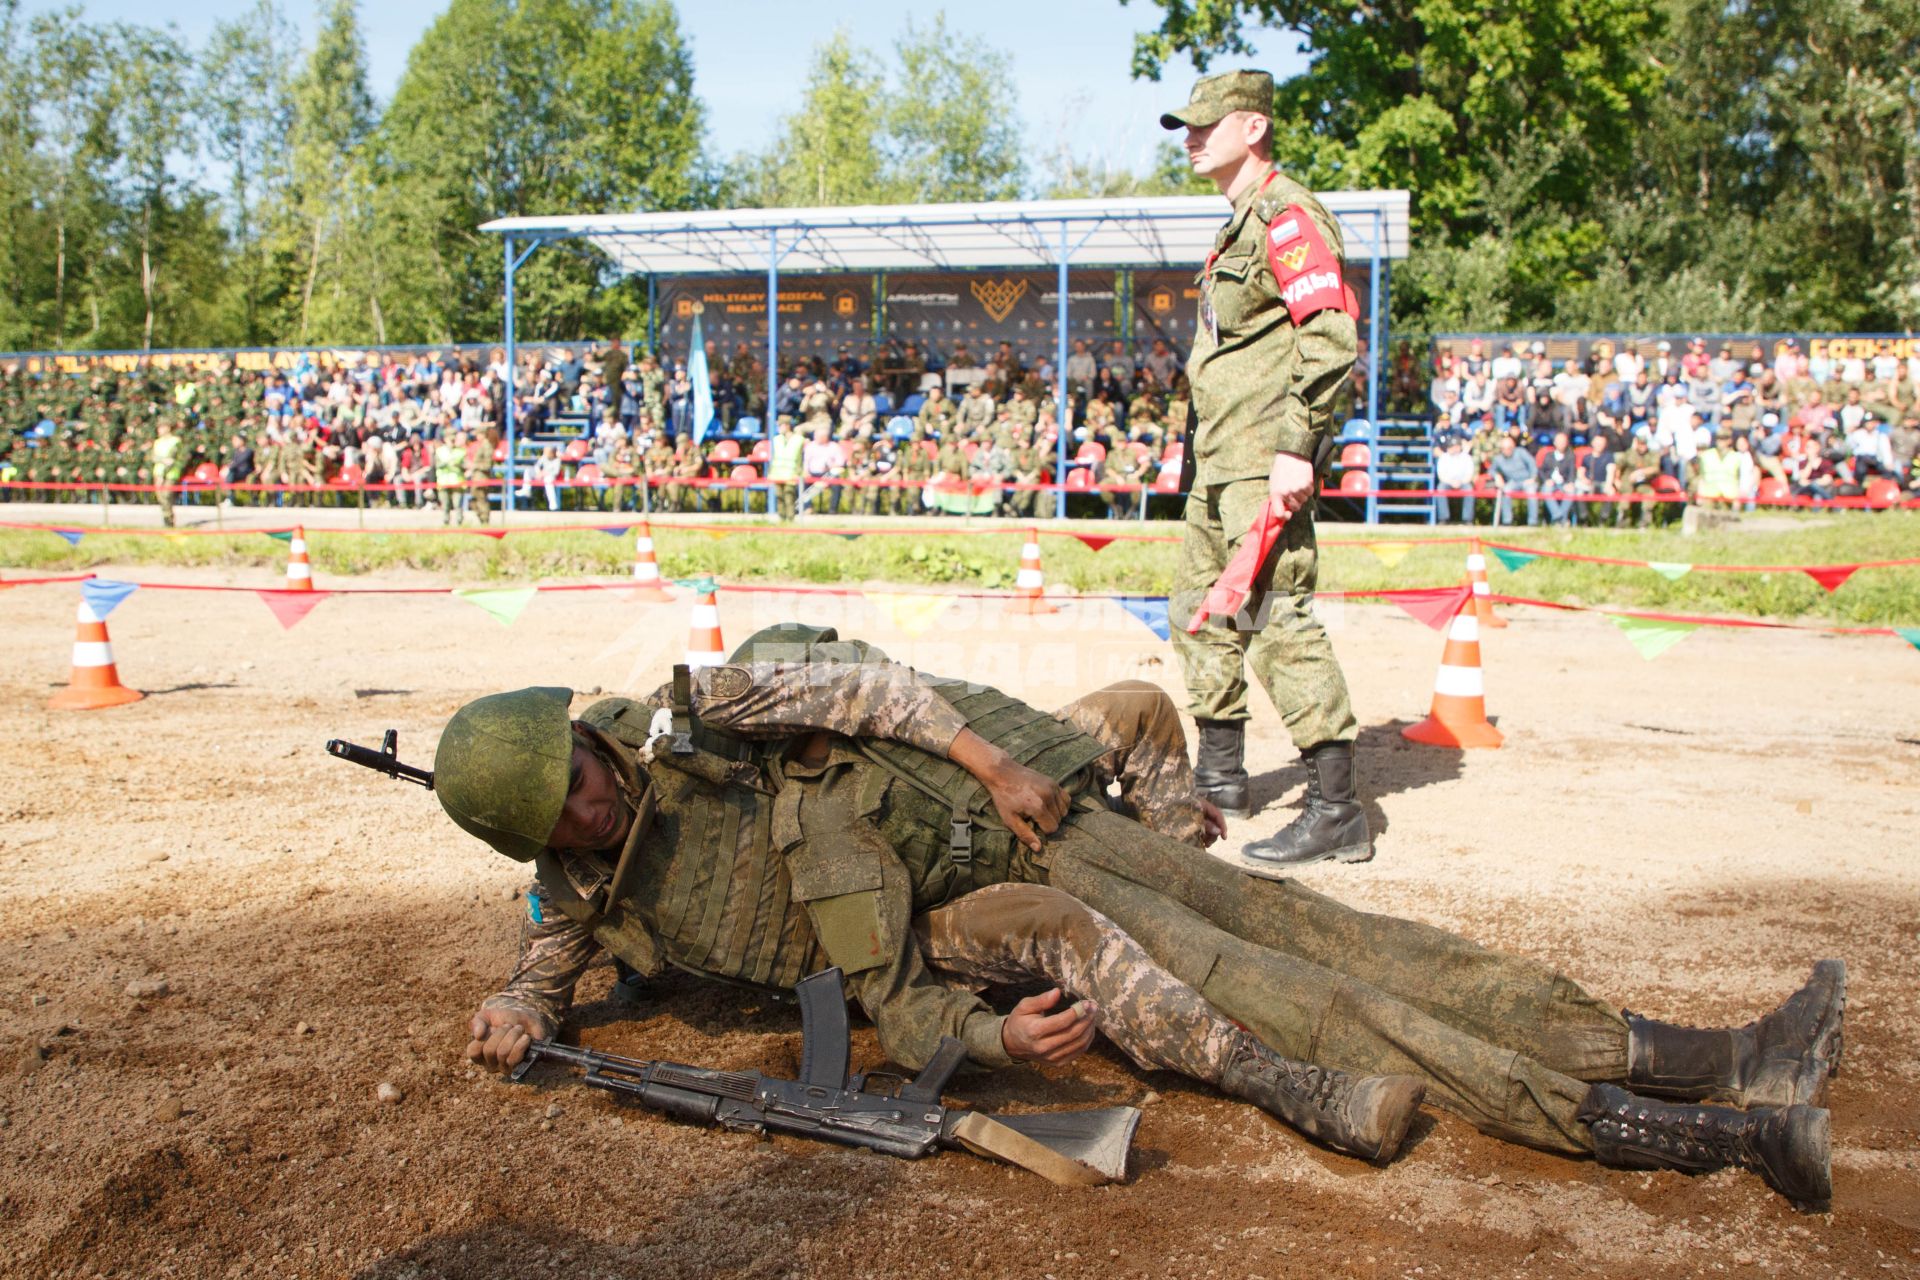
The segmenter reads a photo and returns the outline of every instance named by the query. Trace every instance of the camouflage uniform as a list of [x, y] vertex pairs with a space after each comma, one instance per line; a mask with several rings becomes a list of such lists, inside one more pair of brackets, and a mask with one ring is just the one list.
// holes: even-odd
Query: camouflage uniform
[[[1008, 973], [1064, 984], [1102, 1002], [1101, 1025], [1137, 1060], [1209, 1076], [1224, 1015], [1281, 1054], [1358, 1074], [1408, 1071], [1427, 1078], [1431, 1097], [1493, 1135], [1568, 1154], [1592, 1149], [1578, 1112], [1590, 1081], [1625, 1079], [1629, 1030], [1621, 1014], [1540, 963], [1493, 952], [1427, 925], [1354, 911], [1288, 881], [1257, 881], [1177, 840], [1112, 811], [1096, 788], [1104, 771], [1120, 779], [1144, 819], [1192, 825], [1170, 798], [1192, 792], [1176, 715], [1145, 686], [1063, 714], [1070, 722], [1105, 717], [1099, 743], [1071, 734], [1051, 741], [1097, 766], [1070, 776], [1074, 810], [1035, 855], [974, 813], [967, 848], [949, 848], [950, 810], [894, 769], [907, 760], [923, 773], [955, 768], [941, 758], [960, 728], [966, 699], [879, 659], [866, 646], [817, 643], [806, 663], [760, 662], [703, 670], [694, 677], [689, 707], [700, 728], [763, 743], [711, 768], [734, 779], [724, 826], [676, 815], [682, 786], [664, 751], [651, 760], [596, 732], [595, 746], [630, 786], [649, 776], [662, 814], [648, 842], [635, 824], [642, 869], [622, 909], [586, 929], [553, 909], [583, 875], [579, 854], [541, 854], [522, 962], [507, 989], [486, 1003], [530, 1013], [551, 1033], [596, 945], [608, 945], [644, 974], [669, 961], [716, 975], [780, 986], [827, 962], [841, 965], [893, 1061], [916, 1068], [944, 1034], [960, 1038], [980, 1065], [1003, 1065], [1002, 1020], [970, 988]], [[624, 732], [652, 709], [613, 699], [586, 710], [584, 723]], [[891, 755], [875, 754], [855, 738], [896, 736]], [[607, 883], [605, 867], [585, 872], [587, 886]], [[1051, 921], [1046, 937], [1028, 936], [1034, 920]], [[1000, 709], [1020, 705], [985, 689]], [[815, 728], [846, 736], [806, 740]]]
[[[1201, 275], [1201, 313], [1188, 370], [1199, 424], [1192, 444], [1197, 472], [1187, 506], [1182, 560], [1172, 598], [1172, 614], [1184, 621], [1219, 578], [1267, 501], [1269, 471], [1279, 451], [1310, 458], [1331, 427], [1331, 405], [1357, 354], [1356, 321], [1346, 310], [1330, 306], [1295, 324], [1268, 259], [1269, 225], [1305, 216], [1337, 259], [1342, 250], [1338, 224], [1310, 191], [1273, 170], [1249, 184], [1238, 197]], [[1311, 605], [1317, 577], [1317, 551], [1310, 509], [1290, 518], [1274, 552], [1257, 575], [1242, 617], [1209, 620], [1196, 636], [1176, 625], [1172, 639], [1185, 671], [1192, 715], [1211, 721], [1243, 721], [1248, 717], [1246, 672], [1249, 668], [1267, 691], [1300, 749], [1353, 740], [1357, 732], [1343, 673]]]

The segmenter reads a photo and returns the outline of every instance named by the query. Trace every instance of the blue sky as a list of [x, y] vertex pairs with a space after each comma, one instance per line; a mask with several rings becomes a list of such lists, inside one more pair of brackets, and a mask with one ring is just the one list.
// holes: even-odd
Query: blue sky
[[[1103, 156], [1116, 168], [1145, 169], [1163, 135], [1155, 119], [1167, 103], [1183, 101], [1194, 72], [1184, 61], [1168, 66], [1161, 84], [1133, 81], [1129, 74], [1133, 34], [1156, 24], [1159, 8], [1145, 0], [975, 0], [949, 5], [850, 0], [798, 4], [773, 0], [681, 0], [677, 7], [693, 47], [697, 88], [708, 110], [710, 145], [721, 157], [762, 146], [773, 122], [797, 106], [813, 45], [843, 25], [859, 43], [884, 55], [910, 16], [923, 22], [944, 8], [949, 29], [1012, 54], [1023, 130], [1035, 162], [1055, 152], [1063, 139], [1077, 156]], [[411, 45], [445, 6], [445, 0], [362, 0], [360, 18], [368, 40], [371, 83], [383, 100], [394, 91]], [[247, 12], [253, 0], [76, 0], [92, 20], [172, 24], [191, 43], [201, 42], [214, 22]], [[1256, 32], [1257, 56], [1218, 66], [1259, 66], [1283, 76], [1305, 65], [1292, 35]], [[306, 37], [315, 25], [311, 0], [289, 0], [286, 7]], [[25, 0], [28, 13], [64, 7], [50, 0]]]

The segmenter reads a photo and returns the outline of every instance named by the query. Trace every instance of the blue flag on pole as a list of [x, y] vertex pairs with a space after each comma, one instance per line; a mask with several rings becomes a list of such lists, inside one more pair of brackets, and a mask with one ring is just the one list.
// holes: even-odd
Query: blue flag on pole
[[714, 416], [709, 371], [705, 349], [701, 314], [696, 309], [691, 330], [688, 369], [692, 392], [692, 437], [696, 446], [702, 442], [705, 433]]

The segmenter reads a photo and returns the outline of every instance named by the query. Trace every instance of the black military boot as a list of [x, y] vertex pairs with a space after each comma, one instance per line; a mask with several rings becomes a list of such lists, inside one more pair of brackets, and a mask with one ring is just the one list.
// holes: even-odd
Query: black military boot
[[1252, 815], [1249, 780], [1244, 764], [1245, 721], [1198, 719], [1199, 739], [1195, 775], [1196, 790], [1229, 817], [1246, 818]]
[[1817, 963], [1807, 983], [1772, 1013], [1736, 1029], [1696, 1029], [1672, 1025], [1626, 1014], [1630, 1032], [1628, 1086], [1648, 1095], [1696, 1100], [1710, 1098], [1742, 1106], [1782, 1106], [1820, 1102], [1842, 1052], [1846, 981], [1845, 963], [1831, 958]]
[[1801, 1105], [1742, 1111], [1725, 1107], [1665, 1103], [1633, 1095], [1615, 1085], [1594, 1084], [1582, 1104], [1577, 1118], [1589, 1126], [1598, 1162], [1607, 1167], [1634, 1169], [1671, 1169], [1695, 1174], [1735, 1167], [1758, 1173], [1771, 1187], [1804, 1210], [1823, 1211], [1831, 1200], [1830, 1119], [1827, 1110]]
[[1302, 756], [1308, 774], [1306, 802], [1298, 817], [1270, 838], [1244, 845], [1242, 856], [1275, 866], [1296, 867], [1331, 859], [1347, 863], [1368, 861], [1373, 857], [1373, 845], [1364, 810], [1356, 799], [1352, 742], [1327, 742], [1308, 749]]
[[1339, 1071], [1282, 1058], [1250, 1035], [1241, 1036], [1219, 1085], [1223, 1092], [1258, 1106], [1312, 1138], [1336, 1150], [1368, 1160], [1390, 1160], [1397, 1152], [1424, 1097], [1425, 1081], [1409, 1074], [1355, 1077]]

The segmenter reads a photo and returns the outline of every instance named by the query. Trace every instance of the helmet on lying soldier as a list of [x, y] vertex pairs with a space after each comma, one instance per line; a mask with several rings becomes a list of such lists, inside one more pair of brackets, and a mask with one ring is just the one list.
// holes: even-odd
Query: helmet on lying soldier
[[573, 691], [558, 687], [535, 687], [481, 697], [459, 708], [443, 730], [434, 759], [434, 791], [448, 815], [461, 828], [516, 861], [530, 861], [545, 848], [565, 806], [570, 784], [573, 738], [569, 709]]

